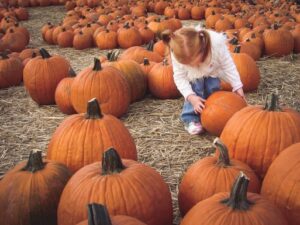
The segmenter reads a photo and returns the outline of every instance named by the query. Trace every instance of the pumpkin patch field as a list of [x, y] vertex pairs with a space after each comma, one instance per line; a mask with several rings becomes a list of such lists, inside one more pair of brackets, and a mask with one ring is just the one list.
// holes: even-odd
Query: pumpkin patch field
[[[192, 0], [141, 0], [5, 0], [0, 2], [0, 220], [9, 225], [74, 225], [79, 224], [100, 225], [181, 225], [234, 225], [257, 224], [300, 225], [300, 220], [300, 44], [300, 5], [292, 1], [256, 0], [254, 5], [252, 1]], [[174, 82], [170, 52], [161, 37], [165, 29], [174, 32], [182, 27], [195, 27], [199, 25], [222, 33], [243, 84], [246, 100], [231, 92], [231, 85], [221, 80], [221, 90], [212, 94], [206, 102], [201, 118], [206, 133], [199, 135], [189, 135], [179, 117], [184, 101]], [[254, 219], [249, 221], [248, 213]]]

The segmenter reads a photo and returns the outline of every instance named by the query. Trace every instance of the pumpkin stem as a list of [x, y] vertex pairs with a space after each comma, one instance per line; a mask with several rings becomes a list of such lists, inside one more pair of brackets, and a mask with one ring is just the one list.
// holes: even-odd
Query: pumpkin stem
[[98, 119], [103, 117], [99, 104], [96, 98], [94, 98], [88, 101], [86, 117], [88, 119]]
[[93, 71], [100, 71], [102, 69], [100, 60], [98, 58], [94, 58], [94, 64]]
[[69, 77], [76, 77], [76, 73], [70, 65], [68, 73]]
[[168, 64], [168, 60], [165, 58], [164, 57], [162, 64], [165, 66], [169, 65]]
[[223, 167], [230, 166], [230, 160], [227, 147], [225, 145], [221, 140], [220, 138], [216, 138], [213, 143], [214, 147], [218, 148], [218, 149], [220, 153], [220, 154], [217, 164], [220, 165], [225, 166]]
[[40, 53], [43, 59], [50, 58], [51, 56], [47, 50], [43, 48], [41, 48], [40, 51]]
[[0, 55], [2, 59], [9, 59], [8, 54], [8, 52], [6, 51], [2, 51], [4, 52], [0, 52]]
[[148, 58], [144, 58], [143, 64], [146, 65], [150, 65], [149, 59]]
[[107, 175], [116, 173], [120, 173], [121, 171], [125, 169], [125, 167], [122, 163], [121, 159], [118, 153], [114, 148], [110, 148], [105, 152], [103, 153], [102, 164], [102, 175]]
[[234, 53], [240, 53], [241, 47], [240, 45], [237, 45], [234, 50]]
[[88, 225], [112, 225], [110, 217], [107, 209], [104, 205], [100, 204], [92, 203], [93, 204], [88, 204], [87, 209], [88, 207]]
[[228, 42], [233, 45], [238, 45], [238, 43], [239, 43], [237, 38], [235, 37], [234, 37]]
[[30, 152], [29, 158], [26, 165], [22, 170], [24, 171], [28, 171], [33, 173], [37, 171], [42, 170], [44, 168], [45, 164], [42, 159], [42, 151], [38, 150], [34, 150]]
[[152, 40], [146, 45], [146, 49], [149, 51], [153, 51], [154, 43], [154, 41]]
[[229, 198], [222, 200], [221, 203], [226, 205], [234, 210], [241, 210], [245, 211], [249, 209], [253, 203], [248, 200], [247, 197], [247, 191], [249, 182], [249, 178], [242, 172], [240, 172], [239, 176], [238, 176], [233, 185]]
[[[272, 92], [271, 97], [267, 97], [266, 100], [265, 108], [263, 109], [270, 111], [281, 111], [280, 107], [279, 106], [279, 98], [277, 93], [275, 93], [277, 94], [273, 93]], [[271, 99], [269, 103], [269, 98], [271, 98]]]

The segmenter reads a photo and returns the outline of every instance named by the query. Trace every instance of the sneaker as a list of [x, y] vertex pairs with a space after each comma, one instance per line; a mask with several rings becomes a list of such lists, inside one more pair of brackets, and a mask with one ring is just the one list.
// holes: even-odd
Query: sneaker
[[194, 135], [200, 134], [204, 132], [204, 128], [202, 126], [200, 122], [191, 122], [185, 125], [185, 130], [187, 130], [189, 134]]

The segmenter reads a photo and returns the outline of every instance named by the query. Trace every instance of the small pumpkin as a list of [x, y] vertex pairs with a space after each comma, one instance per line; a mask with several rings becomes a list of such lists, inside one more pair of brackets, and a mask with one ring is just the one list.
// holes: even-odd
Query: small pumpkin
[[135, 46], [140, 46], [142, 43], [142, 38], [138, 30], [134, 27], [130, 27], [129, 23], [126, 23], [123, 27], [118, 30], [118, 34], [117, 41], [118, 39], [118, 44], [121, 48], [126, 49]]
[[106, 30], [106, 31], [99, 32], [97, 36], [96, 37], [96, 43], [99, 49], [112, 49], [117, 48], [118, 44], [118, 40], [117, 39], [118, 37], [117, 32], [113, 31]]
[[91, 48], [93, 44], [93, 39], [91, 34], [87, 33], [86, 34], [81, 31], [78, 32], [78, 33], [74, 35], [73, 42], [73, 47], [78, 50], [82, 50], [84, 49]]

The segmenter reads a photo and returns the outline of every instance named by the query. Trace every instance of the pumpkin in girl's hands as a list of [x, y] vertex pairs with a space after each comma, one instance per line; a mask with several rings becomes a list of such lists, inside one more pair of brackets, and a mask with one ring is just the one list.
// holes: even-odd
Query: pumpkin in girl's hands
[[58, 212], [58, 225], [73, 225], [87, 218], [87, 213], [84, 207], [91, 202], [105, 204], [108, 210], [111, 215], [125, 215], [133, 217], [149, 225], [172, 225], [172, 204], [171, 195], [168, 186], [163, 180], [159, 173], [153, 169], [141, 163], [132, 160], [124, 159], [122, 160], [115, 149], [110, 149], [103, 154], [101, 163], [97, 162], [86, 166], [73, 175], [63, 192], [60, 202]]
[[192, 165], [187, 171], [183, 177], [179, 187], [179, 194], [178, 198], [179, 202], [179, 207], [182, 215], [184, 215], [195, 205], [199, 202], [212, 196], [217, 193], [222, 192], [230, 191], [233, 184], [236, 176], [242, 171], [248, 176], [250, 177], [249, 191], [253, 192], [258, 193], [260, 189], [260, 183], [255, 173], [249, 166], [244, 163], [240, 161], [229, 158], [228, 151], [226, 147], [218, 137], [214, 141], [214, 146], [217, 147], [219, 153], [219, 157], [214, 156], [201, 159]]
[[54, 133], [49, 144], [48, 149], [47, 158], [53, 160], [63, 163], [73, 172], [88, 164], [92, 163], [100, 159], [101, 160], [102, 153], [108, 148], [112, 146], [118, 149], [120, 155], [124, 158], [137, 160], [137, 155], [136, 148], [133, 139], [128, 130], [120, 120], [111, 115], [102, 114], [97, 100], [94, 98], [88, 102], [87, 110], [87, 114], [78, 114], [70, 116], [63, 121]]
[[98, 224], [105, 225], [146, 225], [146, 224], [132, 217], [120, 215], [110, 217], [107, 208], [103, 205], [94, 203], [92, 204], [88, 204], [88, 220], [86, 220], [77, 224], [78, 225], [100, 225]]
[[42, 159], [41, 151], [32, 151], [27, 162], [22, 162], [15, 166], [12, 170], [8, 171], [0, 183], [0, 220], [9, 225], [53, 225], [57, 224], [57, 210], [60, 196], [67, 182], [71, 176], [71, 172], [63, 165], [59, 163]]

